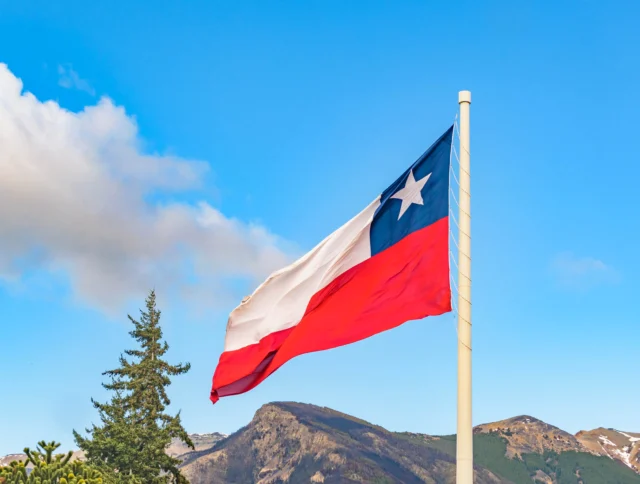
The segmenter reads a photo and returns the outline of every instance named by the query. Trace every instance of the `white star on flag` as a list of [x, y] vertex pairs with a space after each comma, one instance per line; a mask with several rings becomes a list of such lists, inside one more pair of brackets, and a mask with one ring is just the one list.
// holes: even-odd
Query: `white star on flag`
[[418, 181], [415, 180], [412, 169], [409, 173], [405, 186], [394, 194], [391, 198], [394, 199], [398, 199], [402, 201], [398, 220], [399, 220], [408, 208], [413, 204], [424, 205], [421, 193], [422, 190], [432, 173], [430, 173]]

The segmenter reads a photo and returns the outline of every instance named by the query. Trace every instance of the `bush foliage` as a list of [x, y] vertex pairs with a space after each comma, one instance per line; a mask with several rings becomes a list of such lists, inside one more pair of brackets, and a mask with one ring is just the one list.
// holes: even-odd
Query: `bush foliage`
[[12, 462], [7, 466], [0, 467], [0, 484], [142, 484], [139, 480], [131, 476], [121, 476], [102, 470], [85, 462], [77, 460], [72, 461], [72, 451], [65, 454], [53, 454], [61, 444], [42, 441], [38, 443], [37, 450], [25, 449], [26, 459]]

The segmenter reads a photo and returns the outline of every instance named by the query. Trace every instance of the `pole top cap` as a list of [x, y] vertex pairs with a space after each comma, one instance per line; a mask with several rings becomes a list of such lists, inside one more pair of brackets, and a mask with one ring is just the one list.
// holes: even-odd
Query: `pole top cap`
[[471, 92], [469, 91], [460, 91], [459, 94], [459, 103], [471, 103]]

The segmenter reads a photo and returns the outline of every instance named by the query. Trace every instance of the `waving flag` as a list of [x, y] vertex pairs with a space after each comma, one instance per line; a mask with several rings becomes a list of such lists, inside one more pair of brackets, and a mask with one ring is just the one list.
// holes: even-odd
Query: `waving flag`
[[452, 126], [406, 171], [396, 181], [361, 212], [294, 263], [274, 273], [232, 312], [228, 321], [224, 350], [214, 374], [210, 400], [215, 403], [220, 397], [243, 393], [256, 386], [287, 361], [301, 354], [324, 350], [356, 342], [400, 325], [407, 321], [442, 314], [451, 310], [451, 294], [449, 282], [448, 231], [448, 201], [450, 156], [453, 130]]

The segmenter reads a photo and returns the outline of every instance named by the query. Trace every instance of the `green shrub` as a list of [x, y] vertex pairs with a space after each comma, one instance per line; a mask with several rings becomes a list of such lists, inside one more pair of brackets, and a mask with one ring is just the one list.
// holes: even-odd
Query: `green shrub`
[[54, 454], [60, 445], [59, 443], [42, 441], [38, 443], [37, 450], [23, 449], [27, 457], [25, 461], [15, 461], [6, 466], [0, 467], [0, 484], [142, 484], [140, 481], [131, 476], [123, 476], [101, 470], [85, 462], [77, 460], [71, 462], [72, 452], [65, 454]]

